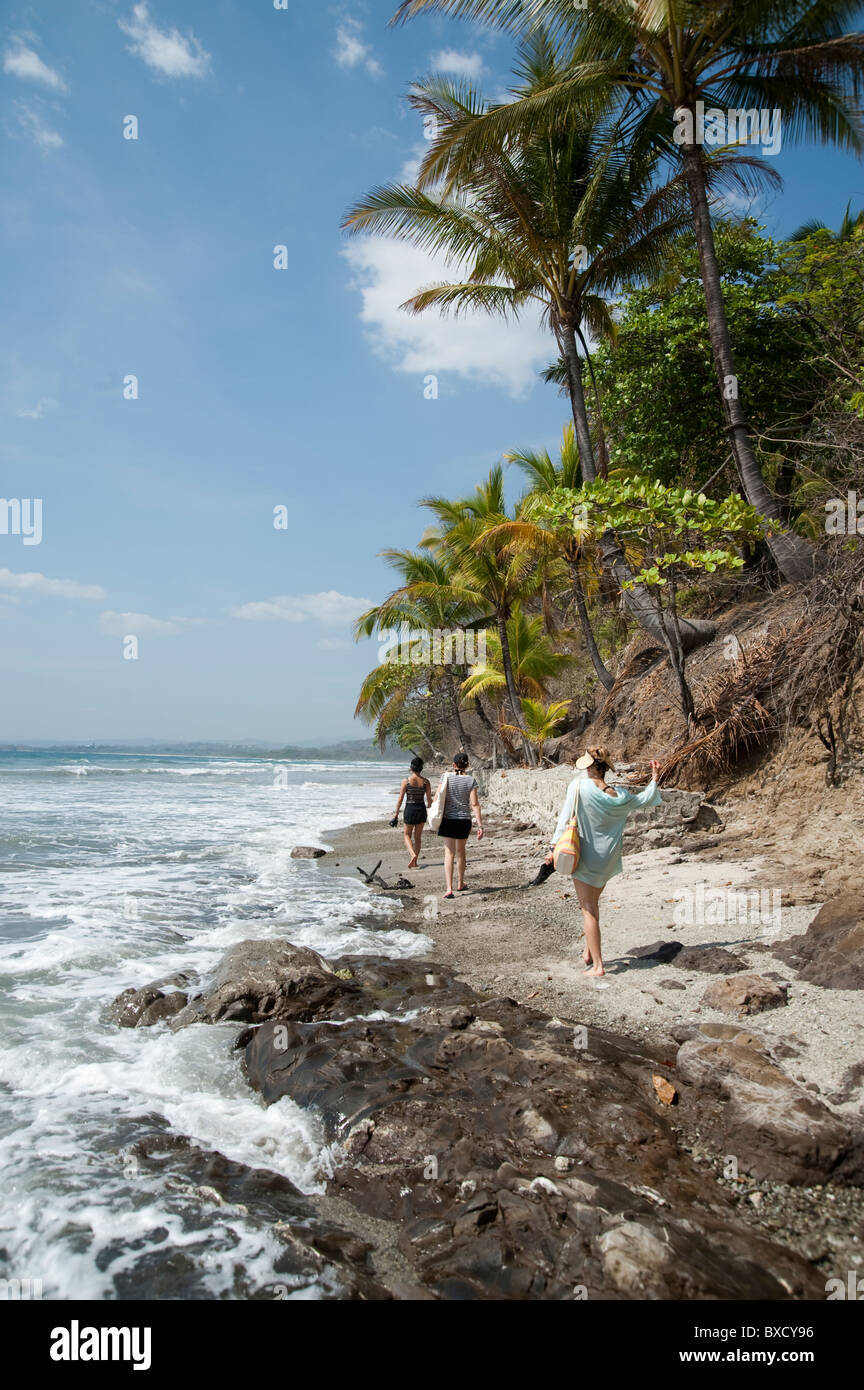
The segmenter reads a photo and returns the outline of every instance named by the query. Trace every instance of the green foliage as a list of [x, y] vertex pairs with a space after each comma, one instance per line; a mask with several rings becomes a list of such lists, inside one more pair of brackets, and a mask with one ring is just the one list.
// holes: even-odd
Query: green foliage
[[[592, 359], [601, 393], [611, 468], [650, 474], [667, 483], [704, 484], [731, 459], [704, 310], [704, 297], [694, 239], [682, 241], [664, 274], [648, 286], [631, 288], [622, 303], [615, 348], [601, 343]], [[812, 408], [820, 390], [810, 368], [811, 345], [795, 310], [779, 298], [787, 283], [778, 274], [779, 248], [750, 222], [739, 224], [725, 222], [715, 228], [728, 319], [735, 348], [740, 390], [747, 402], [749, 418], [758, 434], [765, 434], [782, 421], [805, 416]]]
[[794, 313], [805, 349], [807, 366], [815, 383], [822, 388], [823, 405], [826, 399], [837, 408], [861, 414], [864, 400], [864, 226], [859, 220], [838, 237], [826, 229], [818, 229], [783, 246], [779, 258], [782, 275], [778, 302], [787, 312]]
[[[468, 84], [433, 79], [413, 89], [412, 103], [438, 125], [415, 186], [380, 188], [349, 214], [350, 229], [394, 236], [450, 259], [454, 283], [429, 286], [403, 306], [414, 312], [480, 309], [506, 318], [540, 305], [568, 366], [548, 373], [567, 384], [582, 443], [582, 460], [571, 435], [558, 462], [531, 450], [510, 456], [530, 479], [533, 496], [511, 514], [504, 503], [500, 469], [468, 499], [427, 498], [439, 526], [424, 539], [424, 564], [441, 564], [443, 573], [416, 575], [358, 625], [368, 633], [386, 619], [453, 601], [474, 626], [493, 622], [502, 639], [484, 670], [472, 670], [464, 690], [498, 697], [506, 674], [511, 718], [540, 750], [564, 701], [548, 707], [519, 675], [519, 641], [512, 626], [522, 604], [541, 598], [549, 632], [554, 634], [564, 596], [577, 605], [586, 644], [615, 621], [587, 608], [586, 597], [607, 603], [615, 588], [595, 563], [614, 531], [626, 588], [644, 584], [655, 606], [689, 722], [694, 716], [677, 613], [718, 592], [716, 577], [735, 573], [770, 526], [737, 495], [724, 496], [733, 477], [764, 507], [816, 538], [821, 532], [819, 502], [864, 460], [864, 227], [849, 207], [837, 234], [811, 222], [786, 245], [771, 240], [751, 221], [715, 220], [723, 304], [708, 303], [716, 325], [727, 323], [735, 352], [738, 390], [754, 435], [756, 457], [727, 431], [706, 319], [705, 292], [695, 238], [679, 236], [690, 209], [680, 197], [682, 147], [673, 137], [678, 107], [781, 108], [786, 141], [806, 136], [861, 151], [864, 50], [851, 0], [680, 0], [590, 0], [406, 0], [399, 15], [439, 12], [505, 26], [521, 40], [518, 79], [504, 98], [488, 103]], [[360, 703], [403, 740], [427, 731], [441, 707], [441, 684], [434, 672], [398, 677], [372, 672]], [[772, 171], [740, 146], [695, 154], [692, 144], [684, 157], [692, 187], [753, 191]], [[700, 228], [702, 257], [710, 263], [712, 236]], [[579, 371], [588, 335], [599, 345]], [[606, 467], [608, 479], [579, 485]]]
[[[562, 650], [544, 631], [543, 617], [539, 615], [528, 617], [518, 605], [507, 623], [507, 632], [517, 690], [537, 699], [545, 695], [548, 682], [558, 678], [573, 661], [572, 655]], [[466, 699], [489, 694], [497, 702], [504, 694], [506, 688], [500, 639], [496, 630], [486, 632], [487, 659], [485, 663], [475, 665], [461, 687]], [[556, 642], [573, 634], [558, 632]]]
[[628, 539], [640, 566], [627, 587], [639, 582], [657, 590], [697, 573], [710, 574], [742, 568], [744, 562], [737, 548], [765, 536], [767, 528], [754, 509], [737, 494], [718, 500], [684, 487], [666, 485], [654, 479], [642, 478], [600, 480], [577, 489], [562, 488], [549, 495], [544, 506], [550, 521], [559, 529], [573, 528], [598, 538], [610, 530]]
[[[569, 700], [555, 701], [546, 706], [540, 700], [525, 698], [521, 703], [525, 736], [537, 748], [541, 755], [546, 742], [553, 737], [564, 719], [571, 704]], [[512, 726], [505, 726], [511, 730]]]

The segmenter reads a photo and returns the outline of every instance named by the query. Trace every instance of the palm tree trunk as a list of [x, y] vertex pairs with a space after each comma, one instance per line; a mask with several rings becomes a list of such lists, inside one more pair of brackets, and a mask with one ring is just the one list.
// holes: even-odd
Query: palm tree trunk
[[496, 732], [495, 727], [482, 704], [480, 697], [476, 696], [474, 700], [474, 708], [477, 715], [486, 730], [493, 736]]
[[559, 345], [567, 370], [567, 383], [583, 478], [587, 482], [593, 482], [598, 476], [590, 429], [581, 371], [581, 361], [577, 345], [575, 328], [566, 324], [561, 324], [556, 333]]
[[465, 732], [461, 717], [458, 690], [450, 667], [445, 668], [453, 712], [461, 747], [467, 752], [473, 756], [473, 750]]
[[614, 678], [605, 666], [594, 636], [589, 617], [583, 588], [577, 562], [571, 562], [572, 587], [583, 636], [593, 666], [604, 688], [610, 690], [614, 684]]
[[497, 615], [497, 626], [501, 648], [503, 667], [514, 726], [520, 731], [526, 758], [531, 766], [537, 766], [534, 751], [525, 734], [520, 702], [514, 677], [509, 639], [506, 626], [506, 617], [500, 610]]
[[780, 500], [767, 487], [754, 451], [751, 431], [745, 417], [737, 385], [737, 376], [708, 201], [702, 153], [697, 143], [683, 147], [683, 162], [699, 255], [711, 344], [728, 433], [743, 491], [748, 502], [763, 516], [775, 523], [767, 541], [780, 571], [789, 582], [803, 582], [814, 573], [814, 554], [810, 545], [785, 527]]
[[487, 713], [479, 696], [474, 697], [473, 706], [478, 718], [489, 735], [490, 749], [494, 767], [496, 759], [496, 740], [502, 737], [500, 732]]
[[[582, 381], [580, 360], [574, 327], [561, 322], [555, 331], [567, 370], [568, 386], [584, 482], [595, 482], [597, 472]], [[623, 584], [632, 582], [632, 573], [621, 546], [613, 531], [609, 531], [600, 540], [600, 550], [605, 566], [615, 577], [627, 608], [640, 626], [665, 645], [666, 639], [654, 605], [647, 590], [641, 585], [625, 588]], [[690, 650], [715, 637], [717, 625], [711, 621], [680, 619], [681, 637], [685, 650]]]

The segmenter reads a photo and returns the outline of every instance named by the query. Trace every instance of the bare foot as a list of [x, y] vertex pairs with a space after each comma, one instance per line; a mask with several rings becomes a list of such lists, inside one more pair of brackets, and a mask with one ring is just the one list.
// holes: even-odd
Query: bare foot
[[583, 973], [584, 975], [594, 977], [600, 977], [606, 974], [602, 964], [598, 965], [595, 965], [587, 969]]
[[586, 948], [583, 953], [583, 959], [586, 965], [590, 967], [593, 963], [593, 960], [590, 951]]
[[409, 860], [408, 866], [407, 864], [408, 869], [414, 869], [417, 865], [417, 858], [416, 856]]

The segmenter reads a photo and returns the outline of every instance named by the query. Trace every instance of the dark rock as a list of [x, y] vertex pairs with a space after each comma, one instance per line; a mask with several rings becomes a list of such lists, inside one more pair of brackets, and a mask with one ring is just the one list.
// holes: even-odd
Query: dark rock
[[149, 985], [138, 989], [128, 988], [115, 998], [109, 1007], [109, 1017], [121, 1027], [133, 1028], [137, 1026], [145, 1010], [154, 1003], [164, 997], [161, 991], [156, 987]]
[[[549, 1029], [549, 1017], [507, 999], [465, 998], [462, 986], [436, 964], [438, 999], [424, 1009], [430, 965], [414, 961], [369, 965], [379, 981], [373, 1006], [391, 1012], [394, 1004], [425, 1010], [412, 1020], [364, 1020], [360, 1001], [353, 1001], [354, 1016], [337, 1029], [323, 1023], [263, 1024], [247, 1041], [244, 1057], [249, 1080], [269, 1104], [286, 1095], [302, 1106], [315, 1108], [330, 1140], [341, 1140], [345, 1156], [329, 1187], [366, 1214], [402, 1225], [399, 1247], [422, 1285], [438, 1299], [572, 1299], [581, 1287], [593, 1298], [775, 1298], [819, 1296], [822, 1284], [798, 1257], [758, 1236], [736, 1217], [730, 1196], [717, 1183], [707, 1195], [704, 1174], [679, 1146], [677, 1135], [652, 1089], [653, 1060], [634, 1043], [590, 1028], [587, 1050], [575, 1048], [566, 1028]], [[455, 1007], [440, 997], [452, 989], [461, 995]]]
[[687, 821], [687, 832], [692, 833], [704, 831], [711, 831], [718, 833], [725, 828], [722, 819], [713, 806], [706, 803], [702, 803], [693, 817]]
[[[230, 950], [207, 988], [173, 1022], [246, 1016], [240, 1040], [247, 1079], [269, 1105], [285, 1097], [316, 1113], [328, 1142], [340, 1142], [339, 1160], [319, 1202], [341, 1213], [338, 1228], [310, 1216], [298, 1194], [281, 1193], [273, 1228], [285, 1251], [286, 1271], [299, 1267], [320, 1278], [325, 1260], [352, 1297], [455, 1300], [690, 1299], [803, 1299], [824, 1297], [824, 1276], [814, 1274], [803, 1259], [738, 1218], [733, 1195], [693, 1159], [680, 1132], [695, 1112], [701, 1124], [733, 1106], [720, 1081], [684, 1091], [660, 1048], [594, 1028], [577, 1029], [506, 997], [484, 998], [439, 963], [346, 957], [335, 963], [284, 942], [255, 941]], [[794, 1108], [774, 1106], [798, 1134], [797, 1162], [805, 1169], [808, 1142], [837, 1182], [857, 1171], [850, 1132], [813, 1097], [786, 1078]], [[383, 1289], [368, 1231], [389, 1231], [399, 1243], [382, 1264], [402, 1263]], [[680, 1119], [657, 1101], [651, 1077], [668, 1073], [681, 1097]], [[220, 1185], [217, 1168], [199, 1198], [244, 1201], [237, 1184]], [[698, 1046], [730, 1048], [744, 1059], [773, 1067], [771, 1060], [752, 1047], [702, 1038]], [[736, 1091], [758, 1084], [746, 1073], [735, 1081]], [[764, 1154], [766, 1141], [754, 1120], [756, 1150]], [[801, 1125], [815, 1114], [815, 1138]]]
[[667, 989], [680, 990], [686, 989], [686, 985], [680, 981], [671, 978], [667, 978], [657, 982], [659, 987]]
[[676, 941], [663, 942], [659, 941], [642, 947], [633, 948], [628, 951], [628, 955], [637, 960], [652, 961], [662, 963], [671, 963], [684, 948], [683, 943]]
[[760, 976], [747, 974], [715, 981], [707, 987], [702, 997], [702, 1005], [741, 1017], [786, 1005], [786, 988]]
[[121, 1027], [141, 1027], [150, 1026], [178, 1014], [187, 1003], [187, 995], [180, 991], [164, 994], [155, 983], [138, 989], [127, 989], [117, 996], [109, 1007], [109, 1016]]
[[714, 974], [726, 974], [747, 969], [746, 963], [731, 952], [721, 947], [711, 945], [686, 947], [677, 954], [673, 963], [678, 968]]
[[[280, 1246], [268, 1283], [262, 1286], [258, 1278], [248, 1281], [242, 1266], [238, 1266], [238, 1296], [263, 1301], [280, 1297], [280, 1289], [307, 1287], [319, 1298], [337, 1300], [389, 1300], [393, 1295], [376, 1279], [369, 1242], [319, 1209], [316, 1199], [305, 1196], [286, 1178], [270, 1170], [247, 1167], [213, 1151], [204, 1150], [183, 1137], [162, 1130], [154, 1116], [154, 1129], [122, 1151], [127, 1166], [131, 1158], [141, 1176], [157, 1171], [160, 1182], [168, 1181], [175, 1202], [181, 1203], [186, 1232], [206, 1227], [211, 1206], [241, 1207], [246, 1223], [261, 1230], [262, 1240], [274, 1235]], [[198, 1262], [190, 1262], [185, 1285], [177, 1269], [175, 1242], [165, 1241], [165, 1248], [154, 1251], [148, 1270], [148, 1296], [203, 1298]], [[133, 1298], [140, 1295], [141, 1263], [114, 1277], [119, 1297]]]
[[845, 1103], [852, 1099], [857, 1092], [864, 1084], [864, 1061], [859, 1061], [847, 1068], [841, 1078], [840, 1091], [832, 1098], [832, 1103]]
[[297, 846], [292, 849], [290, 858], [295, 859], [316, 859], [324, 856], [328, 852], [320, 847], [302, 846]]
[[673, 1039], [680, 1044], [698, 1035], [700, 1030], [695, 1024], [690, 1023], [674, 1024], [670, 1029], [670, 1034]]
[[843, 893], [833, 898], [823, 906], [804, 934], [779, 943], [774, 948], [773, 954], [797, 970], [801, 979], [831, 989], [864, 989], [864, 911], [860, 893]]
[[136, 1026], [141, 1027], [149, 1026], [176, 1016], [187, 1005], [188, 997], [183, 991], [175, 991], [161, 996], [145, 1008]]
[[821, 1183], [832, 1181], [860, 1182], [864, 1176], [864, 1146], [861, 1135], [784, 1073], [765, 1053], [763, 1041], [743, 1032], [737, 1038], [695, 1039], [684, 1043], [677, 1056], [678, 1076], [685, 1082], [718, 1095], [726, 1101], [715, 1124], [715, 1139], [722, 1152], [736, 1155], [740, 1168], [756, 1179], [799, 1184]]
[[265, 939], [240, 942], [230, 949], [220, 964], [207, 989], [196, 997], [174, 1018], [171, 1026], [176, 1029], [197, 1021], [211, 1023], [229, 1020], [255, 1023], [266, 1018], [288, 1020], [317, 1018], [327, 1013], [347, 994], [356, 995], [359, 991], [354, 979], [342, 979], [318, 953], [286, 942]]

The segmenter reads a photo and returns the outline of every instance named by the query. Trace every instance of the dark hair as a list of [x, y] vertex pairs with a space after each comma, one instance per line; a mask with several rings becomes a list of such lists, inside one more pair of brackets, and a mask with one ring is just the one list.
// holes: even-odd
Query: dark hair
[[594, 762], [591, 770], [604, 779], [609, 772], [613, 770], [614, 766], [607, 748], [601, 745], [587, 748], [587, 752], [593, 756]]
[[460, 751], [454, 755], [453, 760], [454, 766], [466, 768], [469, 764], [469, 759], [467, 753]]
[[423, 770], [424, 764], [423, 759], [417, 756], [410, 761], [410, 770], [418, 775]]

